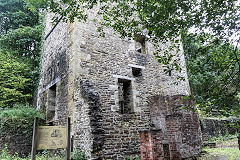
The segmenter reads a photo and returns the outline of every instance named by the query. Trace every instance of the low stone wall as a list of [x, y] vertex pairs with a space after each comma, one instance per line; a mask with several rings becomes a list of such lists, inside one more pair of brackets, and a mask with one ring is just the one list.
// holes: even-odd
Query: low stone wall
[[237, 129], [232, 127], [228, 125], [231, 121], [227, 120], [211, 119], [205, 119], [203, 118], [200, 120], [201, 124], [201, 128], [203, 136], [203, 140], [206, 141], [210, 139], [212, 137], [218, 137], [220, 135], [224, 136], [225, 135], [228, 133], [233, 135], [234, 134], [239, 131]]
[[31, 151], [32, 133], [32, 132], [29, 133], [28, 131], [26, 134], [26, 130], [20, 129], [16, 130], [18, 131], [12, 132], [4, 132], [0, 133], [0, 153], [1, 155], [1, 151], [5, 148], [5, 145], [7, 145], [7, 148], [10, 153], [10, 154], [15, 155], [13, 154], [18, 153], [19, 156], [22, 157], [30, 155]]

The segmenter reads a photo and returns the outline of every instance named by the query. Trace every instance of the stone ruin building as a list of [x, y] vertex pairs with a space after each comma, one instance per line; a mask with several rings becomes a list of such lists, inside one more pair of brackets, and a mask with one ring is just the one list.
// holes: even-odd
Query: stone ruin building
[[[65, 125], [67, 117], [71, 117], [71, 129], [72, 147], [81, 149], [89, 159], [123, 159], [130, 157], [141, 156], [142, 159], [181, 159], [191, 157], [201, 152], [202, 148], [201, 132], [197, 113], [187, 110], [182, 110], [181, 106], [194, 106], [193, 102], [183, 98], [190, 94], [190, 90], [186, 70], [183, 51], [178, 55], [183, 69], [182, 73], [174, 73], [172, 77], [164, 73], [162, 65], [157, 62], [153, 55], [154, 47], [141, 36], [135, 41], [122, 39], [109, 28], [105, 29], [105, 37], [100, 37], [97, 28], [96, 24], [89, 20], [85, 22], [66, 23], [60, 22], [44, 42], [44, 51], [42, 57], [42, 68], [37, 101], [37, 107], [46, 113], [46, 122], [55, 125]], [[45, 35], [50, 31], [52, 27], [50, 15], [48, 13], [46, 20]], [[93, 10], [89, 15], [89, 19], [95, 18], [96, 14]], [[186, 81], [181, 81], [177, 79], [178, 75], [185, 77]]]

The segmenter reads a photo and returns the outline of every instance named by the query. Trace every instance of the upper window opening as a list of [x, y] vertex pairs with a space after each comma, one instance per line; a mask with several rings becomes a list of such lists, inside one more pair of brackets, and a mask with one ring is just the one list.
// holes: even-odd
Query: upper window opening
[[132, 111], [133, 106], [132, 103], [132, 91], [131, 82], [130, 80], [122, 79], [118, 79], [118, 87], [119, 99], [119, 103], [120, 113], [122, 114], [131, 113]]
[[48, 99], [47, 114], [47, 121], [52, 121], [55, 116], [56, 100], [56, 84], [54, 85], [53, 86], [49, 88], [48, 95]]
[[136, 46], [136, 51], [140, 53], [145, 53], [145, 37], [140, 35], [137, 35], [136, 38], [136, 44], [135, 48]]
[[139, 68], [132, 67], [132, 73], [134, 77], [138, 77], [142, 76], [142, 70], [143, 69]]

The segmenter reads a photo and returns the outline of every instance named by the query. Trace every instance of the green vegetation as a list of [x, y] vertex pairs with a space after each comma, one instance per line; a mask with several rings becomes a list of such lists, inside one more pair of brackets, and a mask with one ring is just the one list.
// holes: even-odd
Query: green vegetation
[[86, 160], [85, 152], [81, 151], [78, 149], [74, 149], [71, 155], [71, 158], [75, 160]]
[[202, 156], [201, 160], [214, 160], [218, 158], [220, 158], [228, 160], [239, 160], [240, 158], [240, 151], [238, 148], [238, 141], [237, 137], [238, 135], [237, 133], [234, 135], [227, 134], [224, 136], [220, 135], [217, 137], [213, 137], [208, 141], [211, 142], [215, 142], [217, 148], [211, 148], [205, 147], [204, 150], [206, 152], [204, 156]]
[[133, 158], [134, 157], [125, 158], [128, 160], [141, 160], [141, 156], [140, 156]]
[[240, 90], [239, 91], [240, 85], [239, 83], [240, 79], [240, 52], [237, 48], [226, 42], [224, 43], [217, 38], [211, 35], [207, 34], [197, 35], [199, 34], [189, 34], [185, 33], [183, 37], [183, 42], [187, 67], [189, 75], [189, 79], [191, 87], [192, 92], [196, 101], [198, 105], [198, 108], [206, 113], [208, 113], [214, 109], [220, 113], [224, 116], [228, 117], [230, 116], [239, 117], [240, 109], [240, 96], [239, 98]]
[[[179, 51], [179, 40], [175, 39], [181, 35], [185, 53], [190, 83], [193, 94], [200, 109], [201, 114], [205, 114], [215, 109], [224, 116], [229, 117], [239, 117], [240, 109], [240, 51], [229, 40], [229, 36], [239, 33], [240, 27], [238, 18], [240, 13], [239, 10], [240, 5], [237, 0], [225, 0], [221, 1], [211, 0], [192, 1], [172, 0], [159, 1], [153, 0], [139, 0], [135, 1], [129, 0], [120, 1], [100, 0], [101, 7], [98, 13], [102, 18], [93, 20], [100, 23], [98, 30], [103, 37], [104, 35], [104, 27], [111, 27], [123, 37], [136, 39], [137, 36], [142, 35], [146, 36], [146, 39], [157, 47], [160, 40], [163, 44], [169, 41], [176, 42], [175, 45], [170, 47], [168, 51], [164, 51], [158, 48], [155, 54], [157, 60], [165, 67], [164, 71], [170, 75], [173, 70], [182, 71], [171, 50]], [[30, 106], [20, 105], [29, 103], [32, 104], [38, 83], [40, 58], [41, 54], [42, 27], [42, 18], [39, 14], [39, 8], [49, 10], [56, 13], [55, 22], [63, 15], [63, 21], [73, 21], [76, 16], [80, 20], [88, 19], [83, 9], [90, 9], [97, 5], [98, 1], [78, 0], [7, 0], [0, 0], [0, 108], [0, 132], [13, 132], [17, 130], [21, 127], [26, 129], [26, 132], [32, 130], [33, 120], [36, 116], [43, 120], [45, 117]], [[218, 149], [205, 149], [210, 155], [218, 154], [227, 156], [233, 159], [240, 159], [238, 149], [225, 147]], [[0, 159], [19, 160], [18, 155], [12, 156], [5, 149], [0, 156]], [[38, 160], [53, 159], [61, 159], [61, 157], [54, 157], [47, 152], [38, 156]], [[75, 151], [72, 156], [78, 159], [86, 158], [83, 152]], [[219, 144], [225, 144], [227, 137], [221, 137], [211, 139]], [[199, 30], [198, 34], [191, 34], [187, 33], [192, 26]], [[204, 33], [206, 28], [212, 35]], [[235, 141], [233, 139], [226, 142]], [[163, 52], [163, 55], [158, 53]]]
[[[104, 28], [108, 27], [112, 28], [123, 37], [131, 39], [135, 39], [140, 35], [144, 35], [146, 39], [154, 45], [157, 49], [155, 56], [158, 62], [162, 64], [165, 72], [170, 75], [173, 70], [181, 72], [181, 68], [178, 59], [176, 59], [174, 54], [180, 51], [180, 41], [175, 37], [183, 37], [184, 48], [186, 55], [189, 73], [190, 81], [194, 97], [201, 108], [207, 112], [215, 109], [225, 116], [239, 116], [240, 91], [239, 90], [240, 72], [239, 68], [240, 60], [238, 48], [231, 45], [234, 41], [239, 41], [239, 36], [230, 41], [230, 37], [239, 33], [240, 27], [238, 19], [239, 15], [240, 3], [236, 0], [222, 0], [224, 1], [208, 0], [195, 1], [189, 0], [184, 1], [178, 0], [157, 1], [155, 0], [139, 0], [135, 1], [129, 0], [120, 1], [104, 0], [93, 1], [83, 0], [61, 0], [57, 1], [51, 0], [26, 0], [31, 10], [36, 11], [39, 7], [43, 9], [47, 9], [55, 13], [54, 21], [56, 22], [60, 19], [67, 21], [73, 22], [75, 17], [81, 21], [85, 21], [88, 17], [85, 10], [94, 8], [97, 4], [101, 4], [97, 14], [101, 17], [93, 20], [99, 26], [97, 30], [99, 31], [101, 36], [104, 36]], [[169, 46], [166, 50], [159, 47], [159, 41], [167, 45], [167, 41], [175, 42], [173, 46]], [[183, 31], [188, 31], [194, 28], [197, 30], [198, 35], [187, 34]], [[212, 34], [206, 34], [206, 31]], [[184, 77], [178, 77], [180, 80]]]
[[0, 72], [0, 93], [1, 97], [0, 102], [0, 107], [11, 106], [15, 103], [27, 103], [32, 97], [32, 95], [26, 90], [30, 87], [30, 83], [31, 79], [27, 77], [27, 73], [30, 72], [30, 67], [19, 60], [9, 53], [2, 54], [4, 53], [0, 52], [0, 67], [1, 65]]
[[207, 155], [214, 156], [218, 156], [223, 157], [227, 160], [239, 160], [240, 158], [240, 152], [238, 148], [205, 148], [204, 150], [209, 154]]
[[[95, 21], [100, 21], [102, 25], [99, 30], [104, 26], [111, 27], [123, 37], [133, 37], [137, 34], [142, 34], [145, 30], [149, 39], [156, 39], [154, 38], [166, 39], [177, 38], [180, 34], [182, 29], [190, 28], [193, 26], [198, 27], [201, 29], [211, 28], [213, 32], [221, 36], [226, 36], [226, 29], [229, 36], [234, 32], [238, 30], [237, 22], [238, 24], [239, 7], [240, 7], [236, 0], [225, 0], [221, 1], [211, 0], [206, 0], [196, 1], [188, 0], [184, 1], [180, 0], [167, 0], [163, 1], [151, 0], [139, 0], [135, 1], [131, 0], [118, 1], [112, 0], [61, 0], [57, 1], [51, 0], [26, 0], [33, 11], [40, 7], [44, 9], [48, 9], [53, 12], [63, 16], [63, 21], [74, 21], [75, 16], [79, 20], [86, 20], [87, 16], [85, 9], [91, 9], [101, 2], [101, 7], [98, 13], [102, 18]], [[57, 15], [54, 19], [60, 19]]]
[[231, 135], [227, 133], [226, 135], [222, 136], [222, 134], [218, 134], [220, 135], [217, 137], [211, 137], [209, 141], [210, 142], [216, 142], [217, 144], [221, 144], [231, 141], [229, 142], [233, 141], [237, 141], [237, 139], [238, 133], [234, 134], [236, 135]]
[[14, 107], [10, 109], [4, 109], [0, 110], [0, 132], [3, 133], [7, 132], [8, 133], [16, 132], [19, 129], [24, 129], [24, 132], [27, 133], [32, 134], [32, 130], [34, 118], [38, 117], [40, 119], [44, 120], [44, 115], [32, 107], [28, 105], [29, 106], [18, 105], [14, 105]]
[[[55, 155], [51, 153], [49, 153], [51, 152], [46, 150], [36, 155], [36, 160], [65, 160], [64, 155]], [[24, 158], [20, 158], [17, 153], [15, 155], [11, 155], [8, 151], [7, 147], [5, 145], [5, 147], [0, 155], [0, 159], [3, 160], [28, 160], [32, 159], [28, 157]], [[71, 158], [74, 160], [86, 160], [85, 153], [78, 150], [79, 149], [74, 149], [74, 151], [72, 153]]]
[[41, 49], [41, 44], [42, 32], [43, 28], [41, 24], [42, 22], [42, 18], [37, 11], [31, 11], [28, 9], [24, 0], [0, 0], [0, 65], [0, 97], [1, 95], [0, 104], [0, 108], [12, 107], [16, 103], [23, 103], [21, 104], [29, 103], [33, 104], [34, 93], [36, 90], [38, 84], [39, 70], [40, 55]]
[[[6, 146], [0, 155], [0, 159], [3, 160], [28, 160], [32, 159], [28, 157], [24, 158], [20, 158], [17, 153], [15, 155], [11, 155], [8, 151], [7, 147]], [[48, 151], [44, 151], [40, 154], [36, 155], [36, 160], [64, 160], [64, 157], [62, 156], [57, 156], [52, 154]]]
[[[195, 1], [189, 0], [164, 0], [160, 1], [156, 0], [139, 0], [135, 1], [131, 0], [118, 1], [112, 0], [61, 0], [57, 1], [51, 0], [25, 0], [29, 3], [29, 7], [34, 10], [40, 6], [44, 9], [47, 9], [57, 14], [53, 19], [56, 23], [60, 18], [64, 21], [68, 21], [73, 22], [76, 18], [80, 21], [85, 21], [88, 16], [85, 10], [94, 8], [100, 3], [100, 9], [98, 10], [98, 14], [101, 18], [94, 19], [93, 21], [97, 22], [99, 34], [104, 36], [104, 28], [108, 27], [112, 28], [123, 37], [136, 39], [138, 35], [144, 35], [146, 39], [154, 44], [157, 48], [156, 57], [161, 64], [165, 67], [165, 72], [171, 75], [171, 70], [176, 70], [181, 71], [178, 61], [173, 58], [175, 53], [180, 50], [178, 45], [179, 40], [176, 40], [176, 37], [180, 37], [183, 30], [187, 30], [193, 27], [197, 28], [202, 33], [206, 29], [210, 30], [214, 35], [220, 39], [225, 39], [234, 34], [239, 32], [239, 27], [238, 23], [239, 11], [240, 6], [237, 0], [222, 0], [224, 1], [208, 0]], [[170, 50], [161, 49], [157, 43], [161, 41], [164, 45], [169, 41], [176, 42], [175, 45], [168, 48]], [[168, 51], [175, 51], [174, 54]], [[165, 54], [159, 54], [160, 51]]]
[[38, 12], [34, 12], [29, 10], [23, 0], [0, 0], [0, 22], [1, 20], [0, 27], [0, 35], [6, 34], [10, 29], [14, 29], [13, 30], [21, 27], [22, 26], [28, 26], [32, 27], [39, 23], [39, 16]]
[[[63, 160], [65, 159], [64, 155], [55, 155], [46, 150], [36, 155], [36, 160]], [[20, 158], [17, 153], [14, 155], [9, 154], [7, 147], [6, 146], [0, 155], [0, 159], [3, 160], [30, 160], [30, 158], [28, 157], [24, 158]], [[71, 158], [74, 160], [87, 160], [85, 153], [75, 148], [71, 155]], [[140, 156], [136, 158], [129, 157], [131, 158], [125, 158], [128, 160], [140, 160], [141, 158]]]

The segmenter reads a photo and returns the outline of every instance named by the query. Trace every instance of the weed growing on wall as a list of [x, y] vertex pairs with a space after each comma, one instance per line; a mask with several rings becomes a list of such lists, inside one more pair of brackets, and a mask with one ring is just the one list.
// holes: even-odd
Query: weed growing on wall
[[78, 149], [74, 149], [71, 155], [71, 158], [74, 160], [86, 160], [85, 152], [81, 151]]

